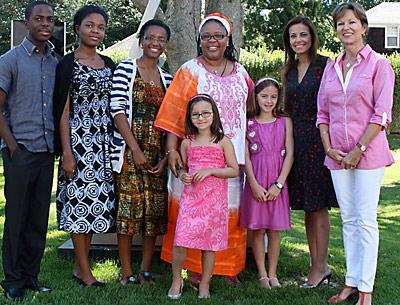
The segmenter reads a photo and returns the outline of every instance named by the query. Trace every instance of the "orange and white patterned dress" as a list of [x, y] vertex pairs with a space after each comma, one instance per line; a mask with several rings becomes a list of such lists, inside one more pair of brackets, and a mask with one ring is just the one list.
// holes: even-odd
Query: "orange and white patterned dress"
[[[185, 62], [177, 72], [164, 98], [155, 122], [156, 127], [173, 134], [183, 140], [186, 110], [189, 99], [193, 96], [200, 93], [206, 93], [212, 96], [218, 107], [225, 134], [231, 141], [234, 147], [238, 163], [244, 166], [245, 158], [246, 111], [246, 100], [254, 85], [247, 72], [240, 64], [236, 63], [231, 74], [224, 76], [215, 75], [207, 70], [198, 58]], [[228, 179], [228, 249], [217, 252], [214, 274], [221, 275], [235, 276], [244, 270], [246, 254], [246, 229], [239, 227], [239, 209], [240, 199], [243, 189], [243, 170], [238, 178]], [[175, 229], [183, 186], [181, 181], [170, 174], [169, 185], [168, 231], [164, 238], [161, 259], [171, 263]], [[201, 273], [201, 251], [190, 249], [183, 267], [191, 271]]]

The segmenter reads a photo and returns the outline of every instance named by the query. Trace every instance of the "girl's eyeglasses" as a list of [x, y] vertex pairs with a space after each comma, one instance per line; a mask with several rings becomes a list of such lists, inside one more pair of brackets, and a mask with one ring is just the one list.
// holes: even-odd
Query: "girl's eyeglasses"
[[212, 39], [213, 37], [216, 40], [222, 40], [227, 36], [223, 34], [217, 34], [213, 35], [207, 34], [202, 34], [201, 36], [200, 34], [200, 39], [204, 41], [208, 41]]
[[203, 112], [201, 113], [192, 113], [191, 116], [192, 119], [199, 119], [200, 117], [200, 116], [205, 119], [210, 117], [213, 113], [214, 112]]

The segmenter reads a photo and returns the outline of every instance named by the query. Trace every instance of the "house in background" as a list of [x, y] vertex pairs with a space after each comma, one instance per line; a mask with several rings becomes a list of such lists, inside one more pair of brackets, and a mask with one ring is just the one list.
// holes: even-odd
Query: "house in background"
[[376, 52], [389, 54], [400, 50], [400, 2], [384, 2], [366, 11], [369, 24], [369, 31], [367, 41]]

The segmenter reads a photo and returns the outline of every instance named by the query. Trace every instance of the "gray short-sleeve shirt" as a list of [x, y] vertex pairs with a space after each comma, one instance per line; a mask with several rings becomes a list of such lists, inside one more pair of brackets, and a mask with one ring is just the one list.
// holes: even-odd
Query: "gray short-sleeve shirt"
[[[0, 89], [4, 91], [7, 95], [4, 110], [4, 114], [13, 135], [18, 143], [24, 145], [30, 152], [54, 152], [54, 147], [53, 94], [55, 79], [55, 72], [57, 64], [57, 59], [53, 56], [53, 52], [49, 46], [45, 54], [41, 54], [35, 45], [25, 38], [21, 44], [6, 53], [0, 57]], [[5, 147], [4, 141], [2, 141], [1, 148]]]

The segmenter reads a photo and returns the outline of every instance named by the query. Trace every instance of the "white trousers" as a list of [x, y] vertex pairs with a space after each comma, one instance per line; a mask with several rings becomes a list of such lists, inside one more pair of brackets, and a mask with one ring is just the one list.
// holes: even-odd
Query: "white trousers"
[[384, 168], [369, 170], [331, 170], [334, 187], [340, 208], [341, 215], [343, 226], [343, 238], [347, 270], [346, 275], [346, 285], [355, 287], [364, 292], [372, 292], [376, 273], [379, 241], [379, 232], [377, 218], [377, 209], [379, 198], [381, 182], [384, 172]]

